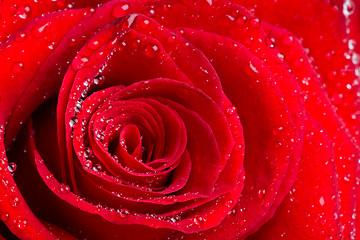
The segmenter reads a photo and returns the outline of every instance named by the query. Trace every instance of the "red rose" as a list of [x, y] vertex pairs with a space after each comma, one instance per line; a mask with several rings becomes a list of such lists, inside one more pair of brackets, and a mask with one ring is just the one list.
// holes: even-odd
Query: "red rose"
[[112, 1], [61, 0], [53, 1], [4, 0], [0, 4], [0, 59], [1, 63], [0, 98], [0, 214], [1, 218], [0, 233], [4, 238], [39, 239], [214, 239], [355, 239], [360, 235], [358, 186], [359, 182], [360, 99], [359, 84], [359, 6], [351, 1], [277, 1], [213, 0], [183, 1], [170, 0]]

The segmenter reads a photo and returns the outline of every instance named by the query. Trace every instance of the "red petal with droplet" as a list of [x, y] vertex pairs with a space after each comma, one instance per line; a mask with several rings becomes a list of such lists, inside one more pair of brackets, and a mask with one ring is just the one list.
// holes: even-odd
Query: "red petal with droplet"
[[342, 235], [340, 221], [340, 203], [337, 196], [338, 192], [336, 177], [336, 170], [334, 162], [334, 155], [331, 140], [319, 124], [309, 118], [306, 125], [306, 132], [302, 155], [299, 165], [299, 172], [296, 180], [290, 192], [283, 202], [277, 210], [273, 218], [256, 233], [247, 239], [268, 239], [337, 239]]

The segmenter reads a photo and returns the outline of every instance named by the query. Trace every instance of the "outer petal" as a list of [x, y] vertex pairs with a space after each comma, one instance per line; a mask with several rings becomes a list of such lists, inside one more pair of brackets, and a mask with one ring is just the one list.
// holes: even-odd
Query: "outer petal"
[[308, 118], [306, 126], [306, 135], [297, 178], [290, 192], [283, 202], [277, 210], [273, 218], [256, 233], [248, 238], [249, 240], [262, 239], [273, 239], [271, 240], [284, 239], [292, 240], [299, 239], [340, 239], [342, 234], [340, 222], [339, 200], [337, 196], [338, 188], [337, 190], [336, 169], [334, 164], [332, 142], [320, 125]]
[[[360, 86], [358, 82], [358, 77], [355, 73], [355, 68], [359, 63], [357, 55], [348, 51], [352, 44], [349, 39], [346, 29], [346, 22], [345, 17], [341, 11], [331, 5], [329, 1], [304, 1], [290, 2], [285, 0], [275, 1], [249, 1], [235, 0], [235, 2], [254, 10], [257, 15], [270, 23], [287, 29], [303, 40], [303, 46], [309, 49], [309, 55], [313, 58], [315, 67], [317, 67], [318, 73], [322, 76], [322, 80], [333, 104], [337, 107], [337, 112], [344, 121], [352, 134], [359, 140], [359, 130], [360, 122], [359, 111], [360, 98], [357, 94]], [[291, 41], [291, 38], [284, 41]]]
[[[354, 225], [357, 221], [355, 219], [356, 212], [355, 205], [358, 197], [357, 190], [357, 181], [356, 176], [359, 176], [359, 168], [357, 159], [359, 159], [359, 149], [356, 145], [351, 137], [350, 133], [341, 119], [337, 114], [328, 97], [326, 92], [320, 83], [322, 79], [315, 71], [305, 51], [302, 47], [299, 40], [287, 31], [270, 25], [266, 25], [266, 30], [270, 36], [274, 39], [276, 45], [281, 50], [304, 92], [305, 96], [305, 107], [313, 119], [319, 123], [325, 130], [333, 142], [334, 148], [334, 158], [337, 171], [337, 176], [339, 195], [341, 202], [341, 221], [345, 229], [344, 235], [350, 234], [350, 237], [354, 237], [355, 233], [353, 229]], [[284, 42], [284, 39], [294, 38], [292, 42]]]

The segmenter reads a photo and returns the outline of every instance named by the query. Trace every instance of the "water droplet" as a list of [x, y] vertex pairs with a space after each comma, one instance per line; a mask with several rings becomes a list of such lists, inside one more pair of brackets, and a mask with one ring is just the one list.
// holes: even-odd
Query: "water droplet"
[[99, 45], [100, 47], [99, 41], [95, 40], [90, 40], [87, 45], [87, 47], [90, 49], [94, 49], [92, 50], [99, 48]]
[[150, 8], [149, 13], [152, 17], [155, 13], [156, 12], [152, 9], [151, 10]]
[[69, 124], [71, 128], [75, 128], [77, 126], [78, 120], [75, 116], [71, 118], [69, 122]]
[[9, 180], [5, 178], [2, 178], [1, 182], [1, 186], [6, 189], [7, 188], [9, 187]]
[[251, 61], [250, 61], [248, 66], [245, 68], [245, 72], [249, 75], [251, 75], [255, 73], [256, 75], [258, 72], [258, 71]]
[[354, 4], [352, 0], [346, 0], [343, 4], [343, 14], [347, 17], [353, 13], [354, 11]]
[[258, 28], [260, 25], [260, 19], [255, 17], [256, 18], [252, 18], [249, 20], [249, 24], [254, 28]]
[[247, 17], [246, 16], [242, 16], [242, 17], [237, 18], [236, 22], [237, 24], [242, 25], [247, 21]]
[[272, 38], [266, 37], [265, 40], [265, 44], [270, 48], [274, 48], [275, 46], [272, 40], [270, 39]]
[[17, 166], [15, 163], [11, 162], [8, 164], [8, 169], [12, 175], [13, 173], [14, 175], [15, 170], [16, 172]]
[[77, 40], [73, 38], [69, 39], [68, 45], [70, 46], [68, 47], [72, 47], [76, 46], [77, 42]]
[[99, 173], [102, 169], [102, 166], [99, 164], [95, 164], [95, 165], [92, 169], [95, 171], [99, 171]]
[[55, 45], [55, 42], [50, 42], [47, 46], [48, 49], [53, 50]]
[[16, 15], [19, 19], [25, 20], [31, 13], [31, 10], [29, 6], [20, 5], [17, 10]]
[[284, 37], [283, 38], [283, 44], [288, 45], [292, 44], [294, 40], [294, 37], [292, 35], [288, 35]]
[[18, 219], [16, 222], [16, 224], [17, 228], [21, 230], [25, 229], [27, 224], [27, 220], [23, 219]]
[[239, 46], [237, 43], [233, 42], [231, 42], [230, 45], [230, 49], [234, 50], [238, 48]]
[[82, 100], [78, 101], [77, 101], [75, 105], [74, 109], [78, 114], [82, 109]]
[[258, 197], [259, 199], [263, 199], [265, 196], [266, 190], [264, 189], [262, 189], [258, 191]]
[[12, 207], [16, 207], [19, 206], [20, 202], [20, 199], [19, 198], [15, 196], [16, 197], [10, 197], [9, 200], [10, 204]]
[[15, 62], [12, 66], [12, 72], [17, 73], [21, 72], [23, 70], [24, 66], [25, 65], [21, 62]]
[[205, 221], [205, 219], [203, 217], [199, 216], [195, 216], [193, 219], [193, 223], [196, 225], [200, 225], [201, 223]]
[[98, 51], [95, 56], [97, 56], [95, 57], [99, 59], [104, 57], [105, 55], [103, 51]]
[[84, 9], [83, 13], [82, 13], [84, 17], [87, 16], [89, 17], [93, 15], [95, 11], [95, 9], [90, 7], [89, 7], [85, 9]]
[[279, 127], [275, 129], [274, 128], [273, 133], [275, 136], [279, 134], [281, 130], [282, 132], [283, 128], [284, 127]]
[[18, 33], [15, 37], [15, 39], [18, 43], [19, 42], [23, 41], [26, 37], [26, 34], [23, 32]]
[[115, 18], [119, 18], [125, 15], [125, 10], [126, 12], [129, 8], [129, 5], [128, 4], [120, 3], [121, 4], [116, 4], [113, 9], [112, 13]]
[[85, 147], [84, 152], [84, 157], [87, 158], [91, 157], [93, 155], [92, 151], [90, 147]]
[[240, 151], [242, 149], [242, 145], [240, 144], [236, 144], [234, 147], [235, 152], [236, 151]]
[[239, 223], [241, 227], [242, 226], [245, 226], [247, 222], [247, 220], [245, 219], [241, 219]]
[[276, 56], [275, 54], [275, 58], [276, 62], [280, 64], [284, 63], [284, 55], [280, 53], [279, 52]]
[[350, 182], [351, 176], [350, 174], [346, 174], [343, 179], [347, 182]]
[[356, 232], [355, 231], [351, 231], [350, 234], [350, 238], [351, 240], [355, 240], [356, 238]]
[[352, 39], [351, 38], [348, 42], [348, 46], [349, 50], [354, 50], [356, 45], [356, 41]]
[[236, 108], [235, 106], [228, 106], [226, 109], [226, 113], [230, 115], [235, 114], [236, 114], [237, 109]]
[[155, 44], [148, 44], [145, 48], [145, 54], [147, 57], [152, 58], [156, 57], [159, 52], [159, 47]]
[[[141, 29], [142, 28], [144, 29], [147, 28], [150, 22], [148, 19], [146, 19], [140, 22]], [[137, 16], [135, 15], [134, 15], [135, 17]]]
[[353, 64], [355, 64], [356, 65], [360, 63], [360, 55], [356, 53], [353, 53], [352, 55], [352, 59], [351, 57]]
[[64, 193], [69, 193], [70, 191], [70, 187], [66, 185], [62, 185], [60, 188], [60, 192], [66, 194]]
[[92, 161], [90, 160], [86, 160], [84, 164], [84, 167], [87, 168], [92, 168]]
[[50, 24], [51, 23], [47, 22], [39, 26], [34, 27], [32, 31], [32, 35], [36, 37], [37, 38], [41, 37], [44, 33], [47, 28]]
[[112, 158], [116, 161], [114, 162], [119, 162], [119, 159], [117, 155], [113, 155]]
[[321, 196], [319, 200], [320, 205], [323, 206], [325, 205], [325, 201], [323, 196]]
[[2, 215], [1, 213], [0, 219], [5, 222], [9, 219], [9, 214], [7, 213], [3, 213]]
[[174, 43], [176, 39], [176, 36], [174, 35], [172, 35], [168, 37], [168, 42], [170, 43]]
[[75, 57], [72, 63], [72, 66], [74, 70], [77, 70], [85, 66], [88, 61], [89, 61], [87, 57], [83, 56], [84, 57]]
[[97, 75], [94, 79], [94, 84], [97, 85], [102, 85], [105, 81], [105, 77], [102, 75]]

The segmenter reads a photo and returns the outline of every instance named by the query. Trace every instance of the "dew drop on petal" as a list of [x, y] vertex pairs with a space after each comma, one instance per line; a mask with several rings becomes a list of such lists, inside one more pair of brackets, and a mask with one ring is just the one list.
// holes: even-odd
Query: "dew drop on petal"
[[172, 35], [168, 37], [168, 42], [170, 43], [174, 43], [176, 39], [176, 36], [174, 35]]
[[91, 157], [93, 155], [92, 151], [90, 147], [85, 147], [84, 152], [84, 157], [87, 158]]
[[325, 204], [325, 201], [323, 196], [321, 196], [319, 200], [319, 204], [322, 206], [326, 205]]
[[99, 41], [95, 40], [90, 40], [87, 45], [87, 47], [90, 49], [94, 49], [92, 50], [99, 48], [100, 46]]
[[116, 4], [113, 9], [112, 13], [115, 18], [119, 18], [125, 15], [125, 10], [126, 12], [129, 8], [129, 5], [128, 4], [120, 3], [121, 4]]
[[0, 219], [4, 222], [5, 222], [9, 219], [10, 215], [7, 213], [3, 213], [2, 215], [1, 213]]
[[77, 42], [77, 40], [73, 38], [71, 38], [70, 40], [69, 38], [68, 45], [69, 47], [73, 47], [76, 46]]
[[257, 74], [258, 72], [257, 68], [253, 65], [254, 64], [250, 61], [248, 66], [245, 67], [245, 72], [249, 75]]
[[10, 197], [9, 200], [10, 204], [12, 207], [16, 207], [19, 206], [20, 202], [20, 198], [19, 198], [16, 196], [12, 197]]
[[247, 220], [245, 219], [241, 219], [239, 223], [241, 227], [242, 226], [245, 226], [247, 222]]
[[98, 51], [95, 56], [96, 56], [96, 58], [100, 59], [104, 57], [105, 55], [103, 51]]
[[94, 79], [94, 84], [96, 85], [100, 85], [104, 83], [105, 81], [105, 77], [102, 75], [97, 75]]
[[21, 42], [22, 41], [26, 38], [26, 34], [23, 32], [19, 32], [21, 33], [16, 34], [15, 39], [17, 42]]
[[145, 55], [150, 58], [152, 58], [156, 57], [159, 52], [159, 47], [155, 44], [148, 44], [145, 48]]
[[17, 10], [16, 15], [19, 19], [24, 20], [28, 18], [29, 15], [30, 17], [31, 11], [31, 10], [29, 6], [21, 5], [20, 5]]
[[277, 63], [282, 64], [280, 63], [284, 63], [284, 55], [280, 53], [279, 52], [276, 56], [275, 54], [275, 59]]
[[8, 169], [10, 172], [10, 173], [14, 174], [17, 168], [17, 165], [15, 163], [11, 162], [8, 164]]
[[351, 38], [348, 42], [348, 46], [349, 50], [354, 50], [356, 45], [356, 41], [352, 39]]
[[92, 161], [90, 160], [86, 160], [84, 164], [84, 167], [87, 168], [92, 168]]
[[12, 72], [14, 73], [18, 73], [22, 71], [24, 67], [24, 64], [21, 62], [15, 62], [12, 66]]
[[265, 189], [262, 189], [258, 191], [258, 197], [259, 199], [263, 199], [265, 197], [266, 191]]
[[152, 8], [151, 10], [150, 8], [149, 13], [151, 16], [155, 15], [155, 12]]
[[288, 45], [292, 44], [294, 40], [294, 37], [290, 35], [286, 35], [288, 36], [283, 37], [283, 44]]
[[260, 19], [255, 17], [256, 18], [251, 18], [249, 21], [250, 26], [252, 26], [254, 28], [258, 28], [260, 25]]
[[195, 225], [199, 225], [206, 221], [207, 220], [202, 217], [197, 215], [193, 218], [193, 222]]
[[274, 48], [275, 46], [272, 40], [270, 39], [272, 38], [266, 37], [265, 40], [265, 44], [270, 48]]
[[33, 28], [31, 33], [34, 37], [38, 38], [42, 36], [47, 28], [50, 24], [51, 23], [47, 22], [39, 26], [37, 26]]
[[23, 219], [19, 219], [16, 221], [16, 225], [18, 229], [22, 230], [26, 228], [27, 224], [27, 220]]
[[64, 193], [69, 193], [70, 191], [70, 187], [66, 185], [62, 185], [60, 188], [60, 192], [66, 194]]
[[6, 189], [7, 188], [9, 187], [9, 180], [5, 178], [2, 178], [1, 182], [1, 186]]
[[75, 128], [77, 126], [78, 120], [75, 116], [71, 118], [70, 119], [69, 124], [71, 128]]
[[99, 173], [102, 169], [102, 166], [99, 164], [95, 164], [95, 165], [92, 169], [95, 171], [99, 171]]
[[85, 66], [85, 64], [89, 61], [87, 57], [83, 56], [84, 57], [78, 57], [74, 58], [73, 63], [72, 61], [72, 66], [74, 70], [78, 70], [84, 66]]
[[228, 106], [226, 109], [226, 113], [230, 115], [235, 114], [236, 114], [237, 109], [236, 108], [235, 106]]
[[345, 0], [343, 4], [343, 14], [347, 17], [353, 13], [354, 12], [354, 8], [355, 8], [354, 4], [352, 0]]

